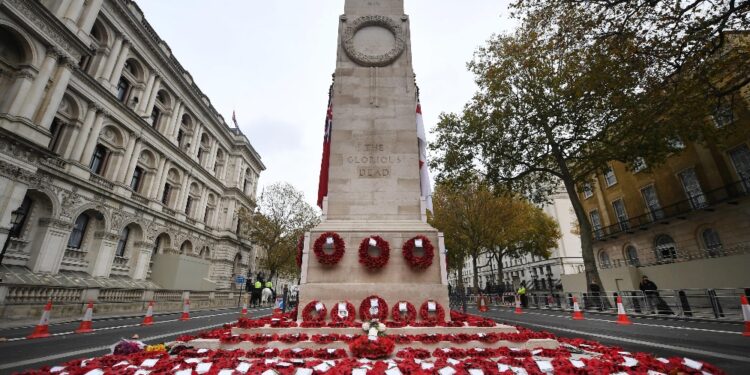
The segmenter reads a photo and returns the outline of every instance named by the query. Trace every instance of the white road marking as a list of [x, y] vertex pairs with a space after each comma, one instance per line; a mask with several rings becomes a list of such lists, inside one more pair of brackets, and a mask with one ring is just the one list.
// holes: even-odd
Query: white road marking
[[[93, 332], [110, 330], [133, 327], [138, 327], [142, 325], [139, 323], [137, 324], [125, 325], [93, 329]], [[234, 314], [239, 314], [233, 311], [231, 312], [209, 315], [197, 316], [191, 317], [191, 320], [196, 319], [208, 318], [213, 317]], [[73, 331], [67, 331], [58, 333], [50, 334], [51, 337], [68, 335], [76, 333]], [[153, 325], [162, 324], [171, 322], [180, 321], [180, 319], [173, 319], [169, 320], [159, 321], [154, 321]], [[15, 338], [7, 339], [6, 342], [12, 342], [16, 341], [27, 340], [26, 336]], [[265, 310], [266, 308], [256, 310], [256, 311]]]
[[[107, 345], [90, 348], [82, 349], [74, 351], [62, 353], [26, 360], [10, 363], [0, 365], [0, 369], [6, 369], [31, 365], [36, 363], [70, 357], [73, 357], [88, 353], [110, 349], [111, 345]], [[176, 332], [172, 332], [164, 334], [142, 338], [141, 341], [145, 342], [153, 340], [156, 340], [167, 337], [185, 334], [199, 330], [203, 330], [222, 326], [227, 323], [220, 323]]]
[[542, 328], [549, 330], [554, 330], [568, 332], [580, 335], [586, 335], [635, 344], [673, 350], [712, 357], [744, 362], [750, 363], [750, 358], [746, 357], [709, 351], [687, 347], [678, 346], [658, 343], [609, 335], [559, 327], [545, 325], [504, 318], [500, 318], [500, 319], [524, 325]]
[[[735, 334], [741, 335], [741, 332], [733, 331], [718, 330], [702, 328], [686, 327], [666, 325], [654, 324], [648, 323], [644, 323], [633, 321], [632, 324], [635, 325], [640, 325], [647, 326], [664, 328], [685, 330], [700, 331], [716, 333]], [[524, 312], [524, 314], [543, 316], [553, 317], [565, 319], [570, 319], [569, 317], [564, 315], [548, 314], [533, 312]], [[612, 320], [593, 318], [587, 317], [586, 320], [609, 322], [613, 323], [616, 321]]]

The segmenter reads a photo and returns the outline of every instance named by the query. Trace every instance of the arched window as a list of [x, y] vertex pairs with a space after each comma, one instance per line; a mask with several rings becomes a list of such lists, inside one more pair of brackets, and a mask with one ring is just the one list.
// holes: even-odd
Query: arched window
[[708, 228], [702, 231], [702, 235], [703, 243], [709, 255], [716, 255], [721, 252], [722, 248], [722, 244], [718, 232], [712, 228]]
[[607, 252], [602, 250], [601, 252], [600, 250], [599, 256], [600, 264], [602, 268], [607, 268], [611, 267], [610, 259], [608, 254]]
[[32, 200], [28, 195], [24, 197], [21, 205], [15, 210], [11, 213], [11, 227], [8, 236], [11, 238], [20, 238], [32, 205]]
[[68, 248], [79, 249], [81, 248], [82, 243], [89, 221], [89, 216], [85, 214], [81, 214], [76, 220], [67, 245]]
[[121, 232], [119, 240], [117, 246], [115, 255], [119, 257], [123, 257], [125, 255], [125, 251], [127, 246], [128, 239], [130, 231], [128, 227], [124, 227]]
[[660, 261], [671, 261], [677, 257], [676, 245], [673, 239], [668, 235], [663, 234], [656, 237], [655, 242], [655, 247], [657, 259]]
[[90, 171], [98, 175], [102, 175], [105, 169], [106, 160], [108, 155], [109, 151], [106, 147], [98, 143], [91, 158], [90, 167]]
[[629, 265], [634, 266], [640, 266], [637, 249], [633, 246], [632, 245], [628, 245], [625, 249], [625, 254]]

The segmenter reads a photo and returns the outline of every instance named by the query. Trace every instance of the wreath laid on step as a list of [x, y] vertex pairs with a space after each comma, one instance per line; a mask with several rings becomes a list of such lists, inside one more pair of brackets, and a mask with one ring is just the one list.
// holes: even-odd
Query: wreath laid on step
[[[381, 321], [385, 321], [387, 317], [388, 313], [388, 306], [384, 299], [376, 295], [372, 295], [365, 298], [361, 303], [359, 309], [359, 316], [362, 321], [369, 321], [373, 319], [378, 319]], [[373, 306], [371, 302], [372, 299], [377, 299], [377, 312], [373, 315], [374, 310]]]
[[[345, 249], [345, 242], [336, 232], [325, 232], [317, 238], [314, 244], [313, 249], [319, 262], [325, 265], [334, 265], [338, 263], [344, 255]], [[324, 246], [327, 242], [330, 237], [333, 243], [333, 253], [329, 254], [324, 250]]]
[[327, 310], [324, 304], [316, 300], [313, 300], [307, 304], [303, 310], [302, 314], [303, 322], [321, 322], [325, 321]]
[[[429, 300], [424, 302], [421, 306], [420, 311], [420, 317], [423, 322], [432, 323], [436, 324], [444, 322], [445, 318], [445, 312], [442, 306], [438, 302]], [[430, 311], [429, 306], [430, 303], [434, 303], [435, 308], [434, 311]]]
[[[402, 248], [402, 252], [405, 259], [412, 269], [421, 270], [428, 268], [432, 263], [434, 255], [434, 247], [426, 236], [419, 235], [405, 242]], [[420, 239], [422, 242], [423, 256], [416, 256], [414, 251], [416, 246], [415, 247], [415, 242]]]
[[[413, 304], [412, 304], [407, 301], [400, 301], [393, 305], [392, 309], [391, 314], [393, 321], [401, 323], [411, 323], [415, 321], [417, 316], [416, 310]], [[406, 311], [401, 312], [400, 306], [401, 302], [406, 304]]]
[[[368, 270], [377, 270], [383, 267], [388, 263], [390, 250], [389, 243], [380, 236], [372, 236], [362, 240], [359, 247], [359, 263], [363, 264]], [[380, 254], [377, 256], [371, 256], [369, 253], [369, 248], [371, 246], [371, 240], [374, 240], [375, 244], [374, 246], [380, 250]]]
[[[347, 301], [343, 301], [335, 304], [334, 305], [331, 311], [331, 319], [333, 323], [350, 323], [354, 321], [356, 317], [356, 312], [353, 304]], [[346, 303], [346, 315], [342, 317], [339, 311], [339, 303]]]

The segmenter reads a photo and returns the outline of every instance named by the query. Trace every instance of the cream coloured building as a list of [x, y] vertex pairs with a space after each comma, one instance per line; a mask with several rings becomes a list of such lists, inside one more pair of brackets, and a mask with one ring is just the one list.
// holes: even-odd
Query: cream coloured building
[[253, 271], [252, 244], [237, 237], [238, 211], [252, 207], [259, 175], [265, 168], [258, 153], [239, 130], [228, 125], [171, 52], [169, 46], [154, 31], [135, 2], [128, 0], [0, 0], [0, 244], [6, 244], [0, 270], [5, 284], [33, 284], [200, 290], [233, 289], [232, 276]]

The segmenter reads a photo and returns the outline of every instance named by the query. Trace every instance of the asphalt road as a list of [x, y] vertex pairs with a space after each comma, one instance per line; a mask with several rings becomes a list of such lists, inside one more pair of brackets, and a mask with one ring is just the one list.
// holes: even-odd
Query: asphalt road
[[[0, 330], [0, 336], [9, 340], [0, 343], [0, 374], [9, 374], [27, 369], [34, 369], [47, 365], [57, 365], [71, 359], [93, 357], [109, 353], [111, 345], [123, 338], [130, 338], [137, 333], [141, 341], [151, 344], [169, 341], [180, 335], [211, 329], [236, 320], [239, 314], [239, 308], [191, 312], [191, 319], [187, 321], [179, 321], [180, 313], [158, 315], [154, 317], [154, 325], [146, 327], [140, 325], [144, 317], [110, 318], [93, 321], [94, 332], [87, 334], [76, 334], [72, 331], [78, 328], [78, 322], [54, 324], [49, 327], [51, 337], [39, 339], [24, 339], [34, 327], [22, 327]], [[250, 317], [257, 317], [270, 314], [271, 308], [249, 309]]]
[[622, 347], [625, 351], [652, 353], [657, 356], [668, 358], [673, 356], [686, 357], [711, 363], [730, 374], [750, 374], [750, 337], [742, 336], [743, 325], [738, 323], [682, 321], [671, 319], [647, 318], [630, 318], [633, 324], [626, 326], [615, 324], [616, 316], [610, 315], [587, 313], [583, 321], [572, 320], [569, 312], [545, 310], [527, 309], [520, 316], [513, 313], [514, 308], [494, 307], [485, 313], [478, 313], [475, 309], [468, 312], [490, 317], [499, 322], [531, 329], [548, 331], [560, 337], [581, 338], [597, 341], [605, 345]]

